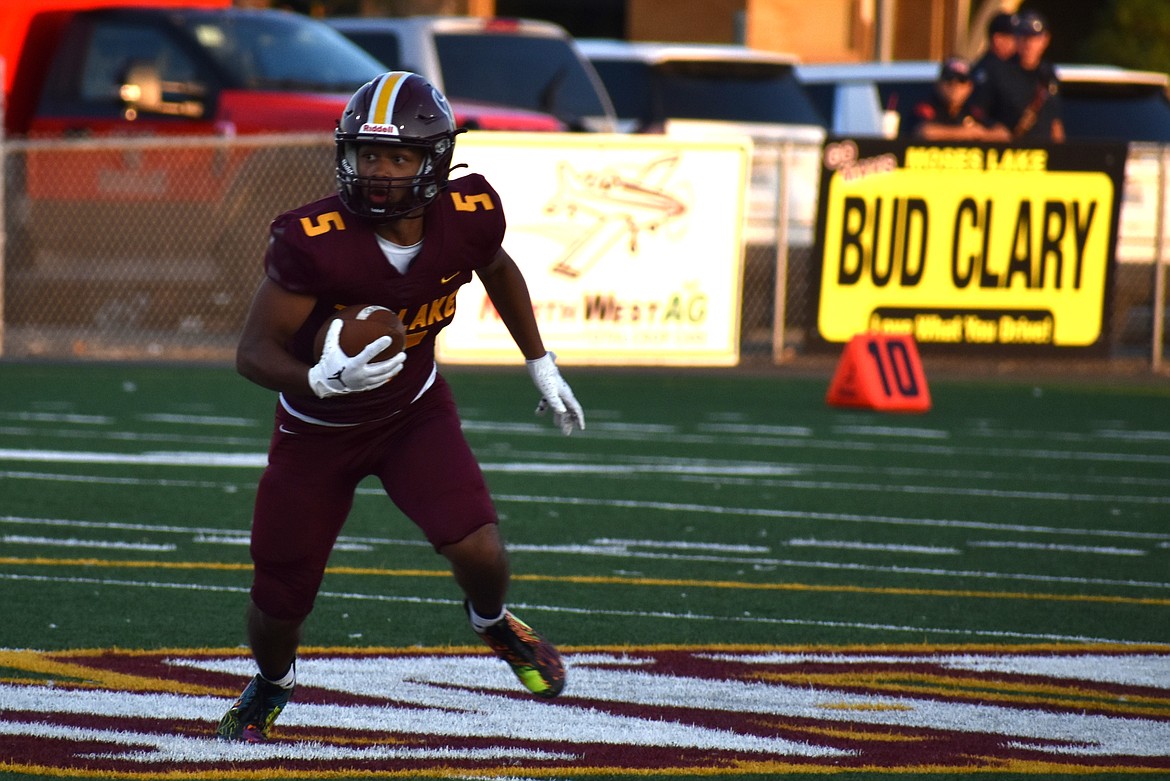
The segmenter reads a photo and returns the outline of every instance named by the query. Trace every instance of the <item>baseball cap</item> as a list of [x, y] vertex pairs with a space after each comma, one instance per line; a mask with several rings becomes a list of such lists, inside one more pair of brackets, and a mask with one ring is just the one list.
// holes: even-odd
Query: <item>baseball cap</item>
[[942, 63], [939, 76], [939, 81], [961, 81], [965, 82], [971, 80], [971, 66], [966, 60], [960, 57], [951, 56], [945, 59]]
[[1018, 16], [1015, 29], [1015, 35], [1024, 37], [1045, 34], [1049, 29], [1047, 21], [1042, 15], [1036, 12], [1026, 12]]
[[990, 21], [988, 25], [988, 35], [1003, 34], [1014, 34], [1017, 24], [1017, 20], [1016, 15], [1004, 12], [999, 12]]

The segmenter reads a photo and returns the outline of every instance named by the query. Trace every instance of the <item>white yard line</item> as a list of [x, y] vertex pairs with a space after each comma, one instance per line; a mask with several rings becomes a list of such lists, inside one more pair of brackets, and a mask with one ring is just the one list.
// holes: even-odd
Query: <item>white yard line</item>
[[1127, 556], [1146, 556], [1148, 552], [1140, 549], [1091, 546], [1084, 546], [1044, 543], [1034, 543], [1014, 541], [968, 541], [966, 546], [976, 548], [1013, 549], [1018, 550], [1066, 553], [1082, 553], [1094, 555]]
[[[989, 638], [1053, 642], [1104, 643], [1126, 645], [1162, 644], [1163, 639], [1127, 640], [1091, 636], [942, 627], [770, 617], [747, 615], [722, 615], [688, 612], [613, 610], [594, 608], [578, 608], [534, 603], [512, 602], [508, 606], [520, 611], [626, 618], [641, 620], [654, 619], [676, 622], [693, 622], [748, 625], [801, 626], [838, 629], [905, 633], [918, 636], [933, 634], [971, 638]], [[96, 578], [19, 575], [0, 573], [0, 581], [52, 583], [115, 587], [165, 589], [246, 594], [250, 589], [242, 587], [155, 581], [136, 581]], [[355, 592], [321, 591], [318, 598], [351, 601], [452, 606], [459, 606], [461, 601], [434, 597], [370, 594]]]
[[21, 544], [51, 547], [121, 550], [147, 551], [152, 552], [173, 552], [178, 549], [176, 544], [137, 543], [133, 542], [69, 538], [58, 538], [39, 536], [11, 535], [0, 536], [0, 542], [7, 544]]
[[[625, 546], [606, 544], [583, 544], [543, 545], [512, 543], [508, 546], [512, 552], [602, 557], [619, 559], [724, 564], [746, 567], [812, 569], [825, 571], [864, 572], [919, 576], [935, 578], [974, 578], [993, 581], [1046, 583], [1162, 590], [1170, 589], [1169, 582], [1047, 575], [1027, 572], [1001, 572], [964, 569], [932, 568], [833, 561], [805, 560], [767, 556], [736, 556], [713, 553], [684, 553], [647, 550], [631, 550]], [[112, 524], [108, 527], [192, 535], [192, 539], [220, 534], [225, 536], [224, 544], [238, 545], [246, 536], [246, 531], [218, 530], [202, 528], [156, 527], [146, 524]], [[424, 544], [417, 541], [369, 538], [351, 538], [342, 536], [338, 542], [347, 545], [379, 545], [420, 547]], [[35, 525], [41, 523], [59, 526], [83, 524], [88, 528], [104, 526], [97, 522], [73, 522], [56, 519], [31, 519], [0, 516], [0, 523]]]
[[[700, 477], [717, 477], [723, 480], [739, 478], [774, 478], [793, 474], [797, 470], [785, 465], [770, 465], [762, 462], [706, 464], [702, 462], [646, 464], [609, 464], [518, 462], [494, 462], [486, 459], [481, 464], [484, 471], [495, 472], [558, 474], [607, 474], [642, 473]], [[887, 482], [846, 482], [790, 479], [763, 484], [810, 490], [848, 490], [887, 493], [894, 491], [911, 494], [934, 495], [955, 495], [996, 498], [1160, 505], [1170, 504], [1170, 495], [1101, 494], [1085, 492], [1011, 490], [954, 486], [900, 485]], [[267, 455], [259, 453], [232, 453], [189, 451], [169, 451], [138, 453], [122, 453], [0, 448], [0, 460], [48, 463], [85, 463], [211, 467], [263, 468]]]
[[812, 538], [795, 538], [787, 541], [783, 544], [793, 547], [806, 548], [815, 548], [909, 554], [940, 555], [961, 555], [962, 551], [953, 547], [922, 546], [901, 544], [868, 543], [859, 541], [841, 540], [823, 540]]
[[674, 512], [794, 520], [804, 520], [933, 528], [969, 529], [1057, 535], [1097, 537], [1137, 540], [1170, 541], [1170, 533], [1153, 533], [1101, 528], [1053, 527], [1039, 525], [1015, 524], [951, 519], [915, 518], [847, 513], [835, 513], [769, 508], [736, 507], [711, 504], [553, 496], [544, 495], [494, 494], [493, 499], [498, 502], [550, 504]]

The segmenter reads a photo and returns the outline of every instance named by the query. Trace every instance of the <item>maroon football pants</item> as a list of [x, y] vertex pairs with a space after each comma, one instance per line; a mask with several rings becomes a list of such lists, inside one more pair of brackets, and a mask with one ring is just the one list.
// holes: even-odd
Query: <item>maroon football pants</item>
[[378, 476], [390, 500], [421, 529], [435, 549], [461, 540], [481, 526], [498, 521], [478, 463], [462, 433], [459, 416], [449, 388], [441, 376], [425, 394], [399, 413], [383, 421], [339, 428], [310, 424], [293, 417], [278, 405], [275, 431], [270, 445], [268, 465], [260, 479], [254, 511], [250, 551], [255, 565], [251, 599], [266, 615], [289, 620], [303, 619], [312, 609], [333, 546], [350, 511], [358, 483], [367, 476]]

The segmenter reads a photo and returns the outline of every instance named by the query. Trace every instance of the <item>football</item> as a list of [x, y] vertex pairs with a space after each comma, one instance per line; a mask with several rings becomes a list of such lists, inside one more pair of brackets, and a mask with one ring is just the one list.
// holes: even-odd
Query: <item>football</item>
[[331, 323], [338, 318], [344, 322], [339, 337], [339, 347], [349, 356], [355, 356], [369, 344], [380, 337], [388, 335], [392, 337], [392, 344], [373, 359], [377, 361], [385, 360], [404, 350], [406, 333], [404, 325], [396, 313], [385, 307], [373, 305], [351, 305], [342, 309], [325, 321], [316, 334], [314, 344], [314, 357], [319, 359], [323, 350], [326, 333]]

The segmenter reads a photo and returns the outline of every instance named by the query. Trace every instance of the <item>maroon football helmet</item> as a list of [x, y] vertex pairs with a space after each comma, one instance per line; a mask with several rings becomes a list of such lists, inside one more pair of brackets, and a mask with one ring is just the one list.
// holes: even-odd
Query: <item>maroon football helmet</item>
[[[462, 131], [457, 129], [453, 113], [444, 95], [420, 75], [403, 71], [392, 71], [383, 74], [359, 88], [350, 99], [339, 121], [335, 135], [336, 151], [336, 177], [341, 199], [348, 209], [356, 215], [377, 221], [397, 218], [426, 206], [447, 186], [456, 135]], [[358, 177], [357, 148], [364, 144], [386, 144], [416, 147], [423, 150], [423, 161], [417, 174], [401, 177]], [[410, 190], [408, 197], [375, 204], [367, 195], [371, 191]]]

